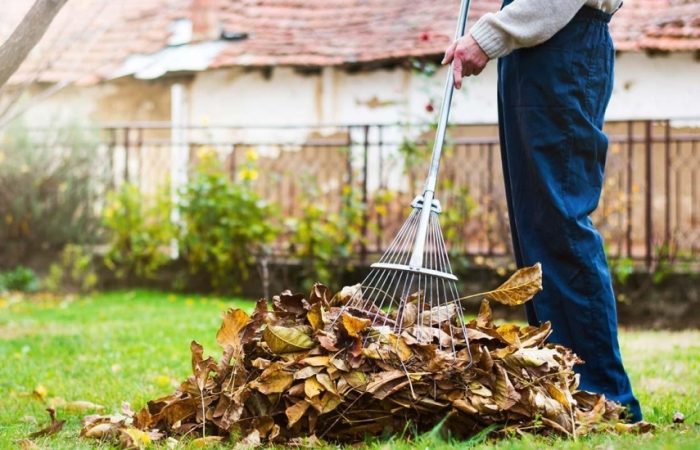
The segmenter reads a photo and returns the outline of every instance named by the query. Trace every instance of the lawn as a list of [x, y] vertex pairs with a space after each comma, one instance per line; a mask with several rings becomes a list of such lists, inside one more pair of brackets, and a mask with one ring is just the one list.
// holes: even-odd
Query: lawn
[[[134, 409], [142, 407], [146, 401], [170, 392], [190, 373], [189, 342], [195, 338], [210, 352], [217, 353], [214, 336], [219, 324], [219, 312], [231, 306], [252, 307], [252, 302], [237, 299], [177, 295], [140, 291], [107, 293], [73, 299], [51, 298], [28, 300], [17, 297], [0, 296], [0, 449], [17, 448], [16, 440], [39, 428], [34, 422], [46, 422], [45, 404], [31, 395], [33, 390], [44, 391], [46, 400], [59, 397], [67, 401], [85, 400], [105, 406], [108, 412], [118, 410], [122, 401], [129, 401]], [[647, 419], [659, 426], [653, 434], [638, 436], [599, 435], [574, 441], [533, 437], [470, 443], [476, 449], [537, 449], [546, 447], [580, 449], [596, 448], [603, 449], [700, 449], [700, 331], [669, 332], [624, 330], [621, 335], [624, 358]], [[65, 428], [57, 436], [37, 439], [41, 448], [107, 448], [77, 437], [82, 413], [59, 411], [60, 418], [68, 419]], [[368, 441], [366, 447], [379, 449], [402, 448], [464, 448], [466, 443], [444, 442], [428, 433], [417, 440]], [[684, 412], [686, 419], [685, 424], [673, 425], [672, 418], [676, 411]]]

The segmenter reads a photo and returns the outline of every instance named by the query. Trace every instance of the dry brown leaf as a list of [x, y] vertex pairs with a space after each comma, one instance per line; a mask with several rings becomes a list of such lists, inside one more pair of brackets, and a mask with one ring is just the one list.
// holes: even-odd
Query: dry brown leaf
[[35, 399], [39, 400], [43, 400], [47, 397], [48, 393], [48, 389], [43, 385], [42, 384], [38, 384], [32, 392], [31, 394]]
[[320, 373], [316, 375], [316, 380], [323, 386], [325, 390], [332, 393], [337, 394], [336, 388], [334, 383], [331, 379], [327, 373]]
[[306, 400], [302, 400], [285, 409], [285, 414], [288, 421], [288, 428], [293, 427], [304, 415], [308, 409], [310, 405]]
[[418, 308], [416, 304], [412, 302], [404, 304], [402, 318], [402, 325], [401, 323], [402, 328], [406, 329], [416, 324], [418, 317]]
[[[114, 445], [118, 437], [128, 444], [134, 441], [125, 430], [135, 427], [155, 441], [157, 428], [172, 437], [205, 433], [214, 440], [234, 434], [247, 437], [234, 446], [239, 449], [260, 445], [302, 445], [301, 435], [321, 437], [336, 442], [358, 442], [367, 434], [403, 431], [407, 421], [427, 430], [448, 413], [452, 418], [444, 425], [456, 436], [467, 438], [492, 424], [507, 424], [513, 432], [573, 433], [581, 435], [595, 431], [612, 430], [623, 409], [599, 395], [577, 391], [578, 382], [572, 367], [579, 362], [571, 350], [544, 342], [552, 326], [520, 327], [510, 324], [499, 326], [493, 322], [488, 300], [484, 299], [477, 318], [467, 324], [468, 349], [463, 331], [448, 322], [458, 310], [453, 305], [442, 303], [442, 308], [418, 312], [413, 320], [411, 310], [422, 294], [410, 294], [402, 326], [410, 324], [399, 337], [394, 332], [393, 311], [387, 315], [387, 326], [372, 327], [364, 317], [384, 311], [353, 309], [345, 317], [336, 305], [348, 300], [337, 294], [329, 303], [330, 291], [317, 284], [307, 297], [287, 291], [275, 297], [274, 310], [268, 312], [266, 302], [259, 302], [250, 321], [225, 316], [219, 337], [225, 350], [217, 365], [212, 358], [204, 359], [202, 346], [192, 343], [193, 376], [184, 381], [175, 393], [150, 402], [137, 414], [127, 408], [123, 415], [97, 416], [85, 423], [81, 434], [99, 436]], [[232, 346], [240, 344], [240, 361], [231, 362]], [[362, 294], [359, 288], [349, 288], [343, 296]]]
[[305, 358], [300, 361], [300, 363], [305, 364], [311, 366], [319, 366], [328, 367], [330, 364], [330, 357], [327, 355], [323, 355], [319, 356], [314, 356]]
[[29, 439], [24, 438], [17, 441], [18, 447], [22, 450], [40, 450], [41, 448], [33, 441]]
[[71, 412], [84, 412], [93, 410], [94, 411], [101, 411], [105, 409], [104, 406], [87, 401], [77, 400], [79, 401], [71, 401], [64, 404], [62, 408], [66, 411]]
[[273, 364], [261, 374], [259, 378], [254, 383], [254, 387], [260, 392], [267, 395], [268, 394], [281, 393], [286, 391], [292, 384], [294, 380], [293, 374], [285, 370], [277, 364]]
[[346, 304], [351, 299], [355, 297], [362, 298], [362, 293], [361, 286], [358, 282], [358, 284], [351, 286], [345, 286], [332, 298], [331, 305], [341, 306]]
[[152, 441], [151, 437], [148, 433], [138, 429], [131, 427], [121, 430], [121, 432], [119, 440], [123, 448], [132, 449], [142, 449], [147, 447], [151, 445]]
[[217, 342], [223, 349], [230, 345], [234, 350], [233, 357], [237, 359], [242, 348], [241, 337], [241, 332], [246, 325], [250, 322], [250, 318], [242, 309], [230, 309], [222, 314], [223, 320], [221, 326], [216, 335]]
[[451, 321], [457, 314], [457, 305], [454, 303], [450, 303], [445, 305], [436, 306], [427, 311], [424, 311], [419, 314], [418, 321], [419, 324], [427, 326], [432, 326]]
[[304, 387], [304, 393], [308, 398], [312, 398], [320, 394], [324, 389], [323, 385], [317, 380], [315, 376], [305, 380]]
[[314, 303], [310, 310], [308, 311], [306, 316], [308, 322], [311, 326], [314, 331], [322, 330], [324, 327], [324, 316], [322, 306], [320, 302], [318, 303]]
[[311, 338], [306, 332], [304, 327], [286, 327], [282, 326], [268, 325], [263, 332], [262, 336], [272, 352], [276, 354], [280, 354], [294, 352], [307, 349], [312, 348], [314, 344]]
[[359, 337], [364, 330], [368, 328], [371, 323], [371, 320], [363, 318], [358, 318], [346, 312], [341, 315], [341, 322], [344, 329], [350, 337]]
[[548, 382], [545, 382], [544, 385], [549, 395], [555, 400], [568, 410], [572, 407], [572, 400], [571, 395], [568, 391], [564, 391], [552, 383]]
[[537, 262], [534, 266], [523, 268], [515, 272], [509, 279], [496, 289], [484, 294], [485, 298], [496, 301], [502, 304], [512, 306], [520, 305], [532, 299], [536, 294], [542, 290], [542, 271], [541, 264]]
[[320, 400], [320, 408], [317, 409], [320, 414], [326, 414], [336, 409], [342, 402], [342, 398], [338, 395], [334, 393], [330, 392], [325, 392], [322, 396]]
[[29, 438], [33, 438], [38, 437], [52, 435], [58, 433], [63, 427], [65, 423], [65, 420], [58, 420], [56, 417], [56, 411], [52, 408], [47, 408], [46, 410], [50, 417], [50, 422], [48, 425], [41, 429], [28, 435]]
[[368, 382], [366, 374], [358, 369], [347, 374], [343, 374], [342, 377], [348, 384], [354, 388], [358, 389], [364, 387]]
[[496, 369], [497, 374], [495, 388], [493, 398], [494, 402], [503, 410], [507, 410], [520, 400], [521, 396], [515, 389], [508, 376], [507, 372], [498, 365]]

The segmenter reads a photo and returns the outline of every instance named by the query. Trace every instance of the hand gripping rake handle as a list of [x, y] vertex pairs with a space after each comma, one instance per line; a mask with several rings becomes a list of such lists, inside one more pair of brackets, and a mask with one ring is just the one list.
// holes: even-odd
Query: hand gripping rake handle
[[[444, 142], [454, 89], [454, 77], [452, 67], [453, 62], [449, 68], [443, 96], [443, 101], [441, 106], [437, 130], [434, 143], [429, 171], [424, 187], [423, 199], [420, 219], [415, 241], [413, 247], [409, 266], [414, 269], [419, 269], [423, 267], [424, 250], [435, 191], [441, 155]], [[455, 41], [464, 35], [470, 6], [470, 0], [462, 0], [456, 33]]]

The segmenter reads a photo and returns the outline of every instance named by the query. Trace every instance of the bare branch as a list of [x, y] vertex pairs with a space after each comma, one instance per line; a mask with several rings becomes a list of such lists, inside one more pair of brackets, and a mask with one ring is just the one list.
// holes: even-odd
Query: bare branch
[[39, 41], [43, 36], [56, 15], [68, 0], [36, 0], [31, 8], [6, 42], [0, 46], [0, 87], [3, 86], [26, 58], [31, 50]]

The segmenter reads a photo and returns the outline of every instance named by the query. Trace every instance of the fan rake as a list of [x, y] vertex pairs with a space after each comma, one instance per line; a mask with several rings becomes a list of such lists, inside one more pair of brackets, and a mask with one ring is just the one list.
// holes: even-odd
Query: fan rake
[[[449, 339], [436, 339], [440, 349], [456, 355], [455, 340], [463, 339], [468, 352], [467, 332], [456, 284], [458, 279], [452, 272], [446, 245], [439, 221], [441, 206], [435, 195], [437, 176], [453, 93], [454, 77], [450, 67], [446, 82], [429, 171], [422, 195], [418, 195], [411, 203], [412, 212], [380, 260], [371, 265], [371, 271], [342, 308], [364, 311], [371, 318], [373, 327], [389, 327], [399, 336], [405, 328], [417, 324], [425, 328], [442, 330]], [[462, 0], [456, 38], [464, 35], [470, 0]], [[425, 342], [432, 342], [435, 338], [434, 333], [421, 333], [418, 339]]]

